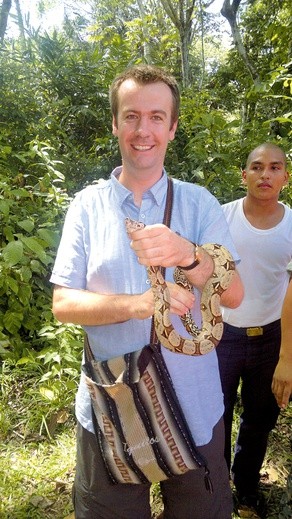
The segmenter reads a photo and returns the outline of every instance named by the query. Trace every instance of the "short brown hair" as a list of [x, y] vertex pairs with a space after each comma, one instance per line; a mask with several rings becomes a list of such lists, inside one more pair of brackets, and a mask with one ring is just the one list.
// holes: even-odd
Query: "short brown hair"
[[111, 110], [115, 120], [117, 120], [118, 112], [118, 92], [121, 85], [125, 80], [130, 79], [141, 85], [162, 82], [166, 84], [170, 88], [173, 101], [171, 121], [172, 126], [177, 119], [178, 121], [180, 102], [180, 94], [178, 85], [176, 79], [172, 75], [161, 68], [151, 65], [142, 64], [133, 66], [127, 69], [116, 77], [110, 86], [109, 95]]

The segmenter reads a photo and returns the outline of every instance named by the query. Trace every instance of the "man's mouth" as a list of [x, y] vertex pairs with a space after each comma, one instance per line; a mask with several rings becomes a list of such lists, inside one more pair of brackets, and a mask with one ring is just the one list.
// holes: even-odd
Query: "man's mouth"
[[262, 183], [258, 185], [260, 186], [258, 187], [263, 188], [269, 188], [272, 186], [268, 183]]
[[151, 145], [133, 145], [133, 148], [138, 151], [147, 151], [151, 150], [153, 146]]

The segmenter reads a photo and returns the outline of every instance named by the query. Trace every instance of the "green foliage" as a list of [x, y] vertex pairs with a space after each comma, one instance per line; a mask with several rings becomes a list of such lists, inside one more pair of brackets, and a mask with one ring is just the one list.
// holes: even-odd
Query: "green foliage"
[[243, 7], [239, 12], [239, 27], [243, 42], [248, 58], [253, 64], [258, 76], [258, 81], [253, 81], [248, 72], [244, 62], [235, 49], [231, 49], [227, 60], [213, 77], [211, 85], [215, 90], [216, 97], [220, 98], [220, 106], [234, 110], [234, 102], [241, 111], [242, 126], [241, 131], [241, 148], [247, 150], [265, 140], [272, 140], [283, 146], [287, 153], [291, 155], [291, 38], [292, 16], [291, 3], [287, 0], [280, 1], [266, 0], [268, 1], [258, 0], [254, 2], [242, 3]]
[[[174, 156], [180, 156], [180, 161], [176, 166], [178, 170], [178, 176], [190, 182], [196, 182], [208, 188], [222, 203], [240, 196], [241, 191], [240, 180], [239, 145], [239, 130], [240, 122], [236, 113], [232, 118], [222, 111], [213, 108], [206, 92], [201, 92], [200, 96], [195, 97], [189, 93], [182, 98], [182, 106], [180, 123], [176, 139], [173, 144], [172, 152], [168, 158], [170, 168], [173, 172]], [[234, 156], [238, 157], [236, 162]]]
[[[23, 349], [21, 357], [17, 360], [12, 355], [3, 362], [0, 376], [2, 395], [0, 406], [0, 440], [4, 440], [12, 434], [16, 427], [19, 433], [24, 439], [29, 438], [37, 432], [40, 436], [52, 438], [58, 425], [66, 422], [73, 413], [73, 404], [79, 378], [82, 349], [82, 332], [74, 326], [55, 325], [53, 322], [50, 326], [45, 326], [38, 331], [40, 338], [45, 339], [47, 344], [38, 351], [29, 346]], [[18, 407], [12, 400], [21, 394], [22, 405]]]
[[[76, 388], [81, 359], [82, 341], [82, 333], [73, 327], [63, 326], [55, 322], [51, 311], [52, 299], [52, 289], [49, 279], [59, 240], [60, 229], [69, 198], [64, 189], [58, 186], [65, 180], [58, 168], [60, 162], [50, 158], [54, 151], [44, 143], [34, 141], [29, 144], [26, 150], [14, 157], [21, 164], [21, 173], [11, 178], [7, 176], [9, 160], [2, 161], [0, 181], [0, 206], [1, 218], [0, 251], [0, 357], [6, 360], [2, 367], [1, 377], [7, 374], [7, 370], [26, 378], [25, 395], [32, 404], [26, 410], [23, 435], [37, 427], [50, 435], [50, 423], [53, 416], [71, 405]], [[12, 423], [10, 413], [9, 394], [5, 395], [5, 389], [3, 385], [0, 418], [0, 431], [2, 436], [8, 434]], [[32, 374], [38, 374], [38, 384], [31, 387], [29, 383]]]
[[40, 315], [44, 323], [52, 323], [51, 304], [51, 288], [48, 281], [59, 239], [59, 227], [63, 216], [63, 212], [68, 205], [68, 196], [57, 185], [64, 180], [63, 175], [56, 169], [58, 163], [50, 158], [51, 149], [43, 143], [35, 141], [30, 143], [27, 150], [14, 155], [14, 159], [18, 160], [21, 168], [19, 173], [11, 178], [3, 160], [1, 167], [0, 187], [1, 232], [0, 237], [0, 297], [0, 345], [2, 354], [11, 355], [15, 358], [21, 355], [25, 343], [37, 348], [40, 341], [38, 334], [40, 319]]
[[[52, 299], [52, 289], [49, 279], [58, 244], [63, 217], [70, 199], [62, 186], [64, 179], [63, 175], [59, 170], [60, 162], [52, 158], [55, 151], [44, 143], [35, 140], [28, 145], [26, 150], [13, 157], [21, 164], [21, 174], [8, 178], [8, 162], [2, 161], [0, 181], [0, 200], [1, 222], [0, 247], [0, 357], [7, 360], [3, 363], [1, 376], [7, 381], [7, 370], [15, 380], [15, 387], [18, 392], [16, 375], [25, 379], [26, 384], [22, 389], [28, 402], [22, 432], [24, 437], [32, 430], [39, 428], [40, 433], [53, 434], [52, 421], [61, 412], [71, 407], [79, 376], [82, 346], [82, 332], [75, 327], [61, 325], [55, 321], [51, 311]], [[5, 436], [10, 432], [11, 422], [9, 400], [10, 396], [3, 385], [0, 418], [0, 433]], [[33, 374], [39, 378], [37, 384], [30, 385], [30, 380]], [[6, 149], [7, 160], [10, 155]]]

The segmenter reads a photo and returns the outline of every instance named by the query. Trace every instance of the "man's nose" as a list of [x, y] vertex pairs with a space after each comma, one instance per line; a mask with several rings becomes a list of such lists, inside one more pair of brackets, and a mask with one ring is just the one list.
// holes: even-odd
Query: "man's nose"
[[136, 132], [138, 135], [143, 137], [148, 135], [149, 133], [149, 127], [148, 122], [146, 119], [142, 118], [138, 120], [138, 121], [136, 129]]
[[270, 171], [269, 167], [264, 167], [266, 168], [263, 168], [261, 173], [261, 177], [266, 178], [270, 177]]

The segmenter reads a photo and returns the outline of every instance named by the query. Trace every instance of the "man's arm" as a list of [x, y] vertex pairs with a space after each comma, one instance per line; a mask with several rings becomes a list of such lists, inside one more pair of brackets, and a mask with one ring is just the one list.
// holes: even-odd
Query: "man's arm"
[[62, 322], [69, 322], [74, 324], [91, 326], [96, 325], [102, 325], [119, 323], [132, 319], [145, 319], [152, 315], [153, 311], [153, 298], [149, 292], [141, 295], [134, 295], [120, 294], [106, 295], [100, 294], [86, 290], [73, 289], [56, 285], [54, 289], [52, 310], [56, 318]]
[[281, 318], [281, 330], [282, 334], [279, 360], [274, 373], [272, 384], [272, 389], [279, 407], [283, 409], [288, 405], [292, 390], [292, 284], [290, 281], [283, 304]]
[[[150, 289], [141, 294], [127, 295], [129, 294], [115, 294], [111, 295], [101, 294], [89, 291], [69, 288], [56, 285], [54, 289], [53, 298], [53, 312], [56, 318], [61, 322], [70, 323], [87, 326], [91, 326], [113, 324], [124, 322], [131, 319], [146, 319], [152, 317], [154, 310], [154, 299], [152, 290]], [[194, 300], [194, 295], [187, 290], [173, 283], [167, 283], [170, 294], [170, 311], [178, 315], [184, 315], [193, 306]]]
[[[175, 233], [167, 227], [161, 224], [151, 226], [147, 226], [143, 229], [131, 233], [131, 246], [137, 255], [138, 261], [142, 264], [147, 266], [152, 265], [168, 267], [174, 267], [178, 265], [183, 267], [188, 266], [194, 262], [194, 257], [195, 249], [193, 244], [189, 241]], [[197, 247], [197, 257], [199, 264], [191, 270], [185, 271], [186, 276], [195, 287], [202, 291], [208, 279], [212, 276], [214, 268], [214, 263], [212, 257], [201, 247]], [[232, 308], [239, 306], [243, 298], [244, 290], [239, 274], [236, 270], [234, 279], [226, 291], [222, 294], [221, 301], [222, 305]]]

